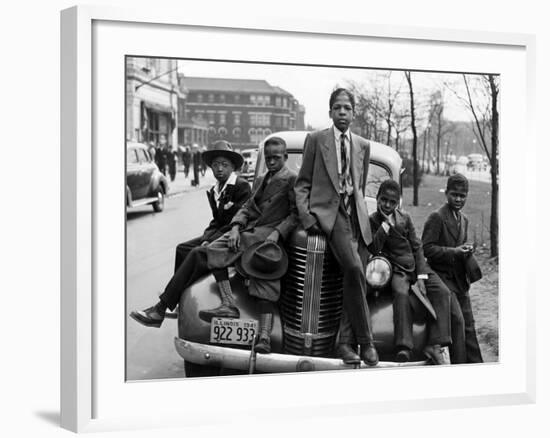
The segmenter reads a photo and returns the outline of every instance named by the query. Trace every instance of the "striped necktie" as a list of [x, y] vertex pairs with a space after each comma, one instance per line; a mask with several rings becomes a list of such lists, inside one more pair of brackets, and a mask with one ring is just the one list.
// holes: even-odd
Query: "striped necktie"
[[340, 144], [341, 166], [341, 177], [343, 193], [344, 208], [348, 214], [351, 214], [351, 198], [348, 193], [348, 181], [349, 177], [348, 168], [348, 162], [346, 150], [345, 139], [345, 135], [343, 132], [340, 137]]

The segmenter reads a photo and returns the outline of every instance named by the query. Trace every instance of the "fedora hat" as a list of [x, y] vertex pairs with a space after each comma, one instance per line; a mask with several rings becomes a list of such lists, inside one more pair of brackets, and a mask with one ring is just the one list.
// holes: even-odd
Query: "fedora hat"
[[288, 265], [288, 258], [286, 253], [283, 248], [273, 241], [256, 242], [245, 250], [241, 257], [240, 263], [240, 267], [248, 276], [260, 279], [273, 280], [281, 278], [286, 272]]
[[244, 161], [243, 156], [239, 153], [234, 151], [230, 143], [224, 140], [219, 140], [210, 145], [208, 149], [202, 153], [202, 157], [205, 163], [210, 167], [213, 159], [217, 157], [222, 156], [230, 160], [235, 166], [235, 170], [239, 169], [242, 165]]

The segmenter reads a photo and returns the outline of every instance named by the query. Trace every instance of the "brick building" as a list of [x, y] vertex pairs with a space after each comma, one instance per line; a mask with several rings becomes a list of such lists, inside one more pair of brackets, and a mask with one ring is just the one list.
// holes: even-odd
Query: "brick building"
[[290, 93], [279, 87], [273, 86], [264, 80], [188, 77], [180, 73], [179, 77], [180, 89], [185, 90], [185, 98], [180, 98], [179, 109], [183, 120], [193, 121], [195, 125], [202, 124], [207, 127], [207, 140], [209, 144], [218, 139], [226, 139], [237, 149], [251, 148], [256, 147], [263, 138], [273, 132], [289, 130], [303, 130], [305, 126], [304, 121], [305, 109]]

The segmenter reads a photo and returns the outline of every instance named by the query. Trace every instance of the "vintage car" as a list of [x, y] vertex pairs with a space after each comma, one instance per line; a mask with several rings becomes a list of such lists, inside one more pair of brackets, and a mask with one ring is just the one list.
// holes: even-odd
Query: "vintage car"
[[146, 145], [135, 142], [127, 141], [126, 146], [127, 150], [126, 161], [126, 202], [127, 208], [136, 207], [151, 204], [155, 212], [161, 212], [164, 208], [164, 201], [169, 188], [168, 182], [166, 178], [159, 170], [149, 153]]
[[[239, 320], [213, 320], [211, 324], [198, 318], [199, 310], [217, 307], [221, 302], [213, 276], [205, 276], [182, 294], [178, 317], [178, 335], [175, 339], [176, 350], [185, 361], [185, 369], [187, 377], [247, 373], [312, 371], [354, 368], [335, 356], [335, 343], [342, 313], [342, 276], [323, 236], [309, 234], [299, 226], [285, 244], [289, 260], [288, 270], [282, 281], [282, 291], [272, 333], [272, 354], [255, 354], [251, 345], [258, 325], [259, 313], [254, 300], [247, 294], [247, 280], [238, 271], [232, 270], [230, 281], [241, 315]], [[422, 351], [426, 341], [425, 309], [412, 293], [411, 297], [415, 318], [413, 329], [414, 347], [412, 361], [405, 363], [394, 362], [392, 296], [387, 291], [370, 289], [368, 299], [372, 320], [375, 342], [380, 358], [379, 367], [401, 366], [426, 364]], [[397, 152], [389, 147], [372, 141], [366, 194], [366, 201], [371, 212], [376, 210], [376, 194], [381, 181], [390, 178], [400, 182], [402, 160]], [[287, 144], [288, 158], [287, 165], [296, 172], [300, 169], [304, 140], [307, 132], [292, 131], [273, 134], [284, 138]], [[373, 281], [391, 274], [390, 268], [379, 262], [366, 275]], [[255, 179], [266, 171], [263, 155], [263, 141], [260, 145]]]
[[254, 182], [255, 170], [257, 161], [258, 153], [258, 149], [245, 149], [240, 152], [244, 159], [244, 162], [241, 171], [241, 175], [250, 182]]

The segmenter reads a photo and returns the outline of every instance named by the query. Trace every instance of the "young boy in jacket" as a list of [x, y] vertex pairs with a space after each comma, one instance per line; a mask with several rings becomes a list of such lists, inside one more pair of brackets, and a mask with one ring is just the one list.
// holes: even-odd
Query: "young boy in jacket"
[[429, 339], [424, 352], [436, 364], [448, 363], [444, 356], [442, 348], [451, 344], [450, 292], [438, 276], [430, 269], [425, 260], [421, 243], [417, 237], [410, 215], [398, 208], [400, 197], [400, 187], [394, 180], [385, 180], [380, 186], [377, 196], [377, 211], [370, 215], [370, 223], [374, 238], [368, 249], [374, 255], [383, 255], [390, 261], [393, 271], [391, 286], [393, 297], [394, 327], [394, 338], [397, 351], [396, 358], [398, 362], [410, 361], [413, 344], [412, 332], [413, 318], [409, 297], [411, 285], [416, 283], [421, 292], [428, 298], [434, 308], [437, 319], [430, 318], [428, 323]]
[[474, 247], [468, 243], [468, 219], [461, 211], [465, 204], [468, 195], [469, 185], [467, 178], [461, 174], [456, 174], [448, 177], [446, 191], [447, 202], [438, 211], [431, 213], [425, 224], [422, 237], [424, 252], [430, 265], [444, 282], [451, 292], [451, 298], [453, 306], [458, 306], [464, 320], [465, 351], [457, 361], [471, 363], [479, 363], [483, 361], [476, 334], [475, 325], [469, 294], [470, 280], [467, 275], [466, 264], [468, 258], [473, 257]]

